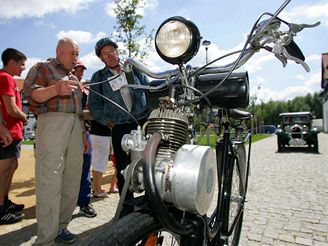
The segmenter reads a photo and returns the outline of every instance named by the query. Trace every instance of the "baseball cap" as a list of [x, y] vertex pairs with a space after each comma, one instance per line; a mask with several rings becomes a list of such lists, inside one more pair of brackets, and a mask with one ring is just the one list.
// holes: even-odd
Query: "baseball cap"
[[86, 71], [87, 69], [83, 62], [81, 61], [77, 61], [77, 62], [74, 67], [75, 68], [80, 66], [84, 68]]

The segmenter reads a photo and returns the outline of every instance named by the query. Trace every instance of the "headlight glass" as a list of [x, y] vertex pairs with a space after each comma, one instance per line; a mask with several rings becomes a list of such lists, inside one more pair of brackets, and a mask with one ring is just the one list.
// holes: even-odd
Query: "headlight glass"
[[176, 20], [172, 20], [163, 25], [158, 32], [156, 39], [156, 44], [160, 52], [167, 57], [174, 58], [182, 55], [186, 52], [190, 45], [191, 41], [191, 34], [188, 28], [185, 24], [181, 22]]
[[191, 58], [195, 56], [199, 49], [200, 42], [201, 38], [199, 31], [197, 27], [194, 23], [187, 19], [183, 17], [179, 16], [175, 16], [168, 19], [163, 22], [160, 26], [155, 36], [155, 44], [156, 50], [162, 59], [172, 64], [182, 64], [188, 62]]

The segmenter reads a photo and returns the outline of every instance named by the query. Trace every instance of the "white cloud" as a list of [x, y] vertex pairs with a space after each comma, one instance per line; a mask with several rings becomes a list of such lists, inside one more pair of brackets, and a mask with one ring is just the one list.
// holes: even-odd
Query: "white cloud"
[[309, 76], [299, 75], [295, 76], [295, 79], [297, 79], [299, 86], [289, 86], [282, 90], [276, 90], [270, 89], [265, 86], [263, 86], [263, 82], [261, 82], [261, 89], [257, 89], [257, 86], [251, 88], [251, 95], [257, 94], [258, 99], [257, 101], [258, 103], [261, 99], [263, 102], [267, 102], [271, 100], [278, 101], [284, 101], [292, 99], [297, 96], [304, 96], [309, 93], [312, 94], [320, 88], [321, 84], [321, 72], [320, 71], [313, 73], [309, 74]]
[[106, 14], [110, 16], [115, 18], [116, 16], [115, 11], [114, 13], [114, 8], [116, 4], [113, 2], [111, 2], [107, 4], [105, 8], [105, 10]]
[[37, 0], [23, 0], [25, 1], [17, 0], [12, 0], [8, 1], [2, 1], [0, 11], [0, 18], [9, 19], [13, 18], [32, 17], [41, 17], [47, 14], [61, 11], [65, 11], [73, 14], [79, 10], [87, 8], [89, 4], [96, 0], [41, 0], [43, 1]]
[[259, 101], [262, 100], [263, 102], [267, 102], [271, 100], [276, 101], [285, 101], [290, 100], [296, 96], [305, 95], [309, 93], [313, 94], [315, 90], [309, 87], [305, 86], [291, 86], [293, 87], [288, 87], [283, 90], [279, 90], [279, 91], [268, 89], [270, 88], [262, 87], [257, 93]]
[[74, 40], [79, 44], [92, 44], [96, 42], [100, 39], [107, 36], [108, 35], [104, 32], [95, 33], [97, 34], [93, 35], [92, 33], [84, 31], [76, 30], [70, 30], [68, 31], [61, 31], [56, 34], [56, 37], [59, 39], [66, 37], [70, 38]]
[[313, 55], [309, 55], [311, 56], [306, 57], [305, 61], [307, 62], [312, 61], [321, 61], [321, 55], [315, 54]]
[[295, 77], [299, 80], [304, 81], [307, 79], [303, 76], [305, 75], [299, 74]]
[[292, 9], [289, 11], [285, 11], [281, 13], [280, 17], [288, 21], [293, 20], [293, 22], [298, 22], [302, 23], [307, 20], [316, 21], [323, 21], [324, 25], [328, 27], [328, 3], [325, 1], [323, 1], [319, 3], [314, 5], [301, 5]]
[[245, 69], [250, 73], [254, 73], [257, 71], [261, 70], [263, 67], [263, 65], [273, 60], [274, 59], [274, 55], [270, 53], [268, 53], [262, 52], [262, 53], [254, 55], [245, 65]]
[[60, 39], [66, 37], [70, 38], [76, 41], [77, 43], [82, 44], [86, 43], [90, 43], [93, 41], [92, 38], [92, 34], [89, 32], [82, 31], [76, 30], [72, 30], [68, 31], [61, 31], [56, 34], [57, 38]]
[[321, 86], [321, 72], [316, 72], [318, 73], [312, 73], [310, 77], [305, 82], [305, 86], [313, 88], [320, 88]]
[[79, 58], [86, 66], [88, 70], [92, 70], [95, 69], [97, 70], [103, 67], [104, 65], [100, 59], [98, 58], [94, 52], [91, 52], [84, 56]]
[[94, 41], [98, 41], [98, 40], [107, 36], [109, 36], [104, 32], [100, 32], [96, 34], [94, 40]]
[[[144, 4], [145, 4], [144, 7], [138, 8], [136, 9], [136, 13], [140, 15], [145, 16], [146, 12], [149, 10], [155, 9], [158, 5], [158, 4], [157, 0], [143, 0]], [[114, 7], [116, 6], [115, 2], [112, 1], [106, 5], [105, 10], [106, 14], [110, 16], [115, 18], [116, 16], [115, 12], [114, 11]], [[122, 7], [124, 7], [123, 5]]]
[[42, 20], [37, 20], [39, 21], [34, 22], [34, 25], [39, 26], [44, 26], [54, 29], [56, 28], [56, 25], [55, 24], [51, 22], [47, 23]]

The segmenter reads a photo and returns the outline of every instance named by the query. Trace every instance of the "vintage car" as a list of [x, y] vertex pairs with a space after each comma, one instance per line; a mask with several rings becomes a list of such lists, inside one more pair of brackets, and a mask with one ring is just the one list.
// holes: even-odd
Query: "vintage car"
[[312, 120], [313, 116], [311, 112], [286, 112], [279, 115], [281, 119], [281, 123], [278, 127], [277, 132], [276, 130], [278, 148], [278, 152], [282, 152], [286, 147], [295, 147], [306, 146], [315, 152], [318, 152], [318, 133], [320, 132], [317, 128], [312, 126]]

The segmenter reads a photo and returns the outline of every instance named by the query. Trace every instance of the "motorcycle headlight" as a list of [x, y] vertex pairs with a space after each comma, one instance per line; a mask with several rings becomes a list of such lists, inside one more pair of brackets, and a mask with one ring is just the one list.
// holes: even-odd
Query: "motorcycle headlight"
[[195, 24], [185, 18], [180, 16], [175, 16], [177, 17], [172, 17], [164, 21], [160, 26], [155, 36], [155, 44], [156, 50], [162, 59], [172, 64], [180, 64], [188, 62], [198, 52], [201, 38], [199, 31]]

